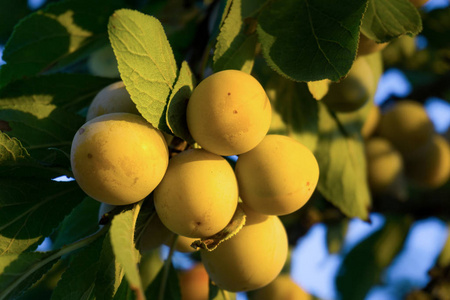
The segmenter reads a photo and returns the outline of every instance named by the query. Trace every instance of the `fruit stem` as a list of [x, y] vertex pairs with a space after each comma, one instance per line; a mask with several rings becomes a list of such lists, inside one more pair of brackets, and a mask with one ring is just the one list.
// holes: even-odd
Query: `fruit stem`
[[38, 270], [42, 267], [54, 260], [59, 258], [62, 256], [72, 252], [86, 246], [90, 244], [105, 233], [109, 228], [109, 226], [104, 226], [99, 230], [95, 233], [71, 244], [64, 246], [52, 254], [30, 266], [26, 272], [25, 272], [11, 283], [7, 288], [0, 293], [0, 300], [5, 298], [28, 277]]
[[158, 300], [164, 300], [165, 290], [169, 273], [171, 263], [175, 248], [176, 243], [178, 238], [178, 235], [174, 235], [170, 246], [170, 250], [167, 258], [165, 262], [162, 278], [161, 284], [159, 292]]

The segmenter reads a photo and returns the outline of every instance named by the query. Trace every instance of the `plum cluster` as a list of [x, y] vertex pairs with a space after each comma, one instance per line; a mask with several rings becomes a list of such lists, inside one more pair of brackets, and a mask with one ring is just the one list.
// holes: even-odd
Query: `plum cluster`
[[410, 183], [418, 187], [429, 189], [438, 188], [447, 182], [450, 176], [450, 147], [448, 141], [441, 135], [437, 133], [422, 104], [418, 102], [406, 99], [395, 103], [382, 112], [375, 105], [370, 113], [365, 127], [366, 151], [368, 166], [368, 182], [371, 189], [375, 194], [390, 194], [400, 197], [406, 196], [406, 185]]
[[[80, 128], [74, 137], [71, 154], [72, 167], [75, 178], [82, 189], [93, 198], [108, 205], [124, 205], [139, 201], [151, 194], [156, 214], [144, 230], [138, 246], [142, 252], [168, 242], [171, 236], [178, 235], [176, 251], [195, 251], [190, 245], [193, 241], [213, 237], [227, 228], [239, 205], [246, 214], [245, 225], [232, 237], [224, 241], [213, 251], [200, 250], [202, 261], [210, 277], [219, 287], [233, 292], [253, 290], [268, 284], [277, 277], [285, 263], [288, 251], [287, 233], [278, 216], [292, 213], [300, 208], [309, 200], [317, 185], [319, 174], [318, 164], [312, 152], [306, 147], [290, 137], [278, 135], [268, 135], [272, 114], [270, 102], [264, 89], [254, 77], [241, 71], [227, 70], [213, 74], [202, 81], [194, 90], [187, 104], [186, 117], [188, 130], [196, 142], [195, 146], [169, 158], [169, 152], [165, 136], [140, 116], [122, 83], [113, 84], [100, 92], [89, 108], [87, 123]], [[225, 157], [238, 156], [234, 169]], [[103, 206], [101, 214], [110, 208]]]

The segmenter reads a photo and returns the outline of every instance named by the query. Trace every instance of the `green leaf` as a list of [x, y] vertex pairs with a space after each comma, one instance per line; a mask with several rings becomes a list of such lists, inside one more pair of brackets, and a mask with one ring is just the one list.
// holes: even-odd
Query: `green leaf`
[[[360, 130], [362, 123], [361, 119], [353, 120], [348, 117], [337, 116], [328, 111], [324, 104], [319, 103], [319, 139], [315, 153], [317, 159], [319, 164], [320, 173], [318, 187], [319, 192], [329, 201], [336, 206], [345, 214], [349, 217], [356, 217], [367, 220], [370, 206], [370, 196], [366, 178], [366, 163], [363, 142], [360, 134]], [[347, 118], [344, 126], [337, 117]]]
[[258, 18], [258, 24], [257, 31], [263, 55], [269, 66], [282, 75], [295, 81], [313, 81], [325, 79], [336, 81], [347, 74], [355, 58], [360, 28], [360, 24], [366, 5], [367, 0], [355, 0], [335, 1], [319, 0], [315, 1], [303, 0], [275, 0], [264, 7]]
[[180, 72], [169, 99], [166, 115], [167, 124], [172, 133], [191, 144], [195, 143], [187, 127], [186, 114], [187, 104], [194, 88], [196, 85], [195, 77], [189, 67], [188, 63], [184, 61], [181, 66]]
[[26, 161], [30, 160], [30, 156], [26, 150], [22, 145], [19, 140], [15, 138], [11, 138], [7, 135], [1, 132], [0, 133], [0, 167], [8, 163], [18, 164], [22, 161]]
[[98, 218], [100, 203], [92, 198], [86, 197], [83, 201], [74, 208], [70, 214], [66, 216], [58, 229], [56, 236], [54, 237], [53, 248], [56, 249], [60, 248], [65, 245], [75, 242], [86, 236], [93, 234], [99, 229]]
[[93, 2], [88, 0], [70, 0], [62, 2], [54, 3], [30, 15], [17, 24], [4, 50], [3, 59], [8, 63], [0, 68], [0, 87], [7, 83], [25, 77], [59, 69], [82, 58], [91, 50], [106, 42], [106, 33], [108, 17], [112, 14], [114, 10], [123, 6], [122, 0], [101, 0]]
[[72, 258], [68, 267], [62, 276], [53, 292], [51, 299], [56, 300], [62, 299], [67, 300], [90, 300], [94, 295], [95, 278], [98, 271], [99, 265], [98, 259], [99, 259], [102, 247], [103, 238], [99, 238], [88, 246], [82, 249]]
[[49, 75], [37, 76], [19, 80], [12, 83], [0, 90], [0, 99], [15, 99], [16, 102], [25, 101], [30, 98], [40, 98], [45, 99], [45, 103], [51, 104], [68, 111], [73, 112], [77, 112], [81, 109], [89, 104], [100, 90], [110, 84], [116, 81], [115, 79], [103, 78], [93, 76], [85, 74], [53, 74]]
[[146, 290], [156, 277], [163, 266], [164, 262], [160, 254], [160, 250], [161, 249], [157, 248], [146, 252], [142, 254], [142, 257], [139, 266], [141, 278], [143, 285], [144, 289]]
[[154, 280], [147, 289], [145, 294], [148, 299], [153, 299], [176, 300], [181, 300], [181, 292], [179, 284], [179, 280], [176, 271], [171, 262], [170, 264], [167, 278], [165, 282], [166, 285], [164, 289], [164, 294], [162, 298], [160, 296], [160, 290], [163, 283], [163, 279], [164, 275], [165, 267], [162, 268]]
[[135, 225], [142, 203], [142, 202], [135, 204], [132, 209], [126, 210], [119, 214], [115, 215], [111, 223], [110, 234], [111, 244], [117, 260], [123, 268], [125, 276], [131, 289], [133, 290], [137, 299], [143, 299], [144, 293], [139, 273], [138, 265], [140, 258], [139, 252], [135, 247], [134, 239]]
[[131, 10], [123, 9], [115, 12], [111, 17], [108, 27], [110, 40], [117, 58], [120, 73], [126, 87], [142, 116], [155, 127], [170, 133], [166, 123], [166, 110], [167, 102], [177, 75], [177, 68], [173, 53], [161, 24], [156, 18]]
[[214, 52], [213, 61], [214, 61], [213, 68], [214, 72], [230, 69], [234, 69], [243, 71], [247, 73], [251, 73], [253, 67], [257, 41], [255, 29], [256, 29], [256, 19], [245, 19], [248, 21], [244, 23], [241, 0], [233, 0], [230, 11], [223, 25], [217, 38], [216, 48]]
[[0, 98], [0, 120], [7, 123], [10, 129], [8, 135], [18, 138], [30, 154], [37, 159], [42, 160], [48, 160], [48, 156], [54, 155], [53, 151], [49, 151], [48, 148], [55, 147], [62, 148], [68, 153], [75, 133], [85, 121], [83, 117], [59, 108], [51, 103], [51, 96], [43, 94], [41, 95], [34, 95], [12, 98]]
[[419, 12], [409, 0], [369, 0], [367, 10], [366, 10], [361, 28], [361, 32], [369, 38], [379, 43], [387, 42], [402, 35], [407, 34], [411, 36], [416, 35], [422, 30], [422, 22]]
[[127, 280], [122, 280], [122, 281], [113, 299], [114, 300], [134, 300], [135, 298], [134, 293], [129, 286]]
[[374, 285], [380, 283], [382, 274], [385, 269], [393, 260], [402, 248], [404, 242], [408, 233], [411, 222], [407, 217], [401, 217], [399, 218], [388, 216], [384, 226], [353, 248], [345, 257], [340, 267], [336, 281], [338, 291], [342, 299], [364, 299], [370, 288]]
[[124, 275], [124, 271], [122, 266], [117, 260], [114, 254], [113, 249], [111, 243], [111, 236], [110, 232], [108, 232], [103, 242], [101, 254], [99, 260], [99, 266], [97, 275], [95, 283], [95, 288], [94, 292], [97, 300], [108, 300], [112, 299], [117, 292], [123, 280]]
[[26, 16], [30, 11], [28, 7], [28, 0], [18, 0], [14, 1], [6, 0], [0, 0], [0, 19], [2, 22], [0, 26], [0, 44], [4, 44], [7, 40], [12, 32], [14, 27], [19, 20]]
[[318, 106], [317, 102], [310, 93], [306, 83], [297, 83], [282, 77], [275, 73], [269, 80], [266, 85], [266, 91], [271, 102], [272, 106], [272, 119], [271, 126], [269, 130], [269, 134], [280, 134], [292, 137], [306, 146], [313, 152], [315, 148], [318, 140]]
[[32, 251], [62, 222], [64, 218], [85, 196], [78, 186], [76, 182], [55, 182], [48, 180], [26, 179], [18, 180], [6, 178], [0, 178], [0, 255], [19, 253], [25, 251]]
[[54, 263], [58, 260], [58, 256], [54, 256], [55, 252], [29, 252], [31, 253], [9, 254], [0, 255], [0, 299], [15, 299], [36, 282], [48, 271], [50, 270]]
[[53, 178], [60, 175], [58, 171], [40, 163], [31, 157], [18, 139], [14, 138], [10, 138], [7, 134], [0, 132], [0, 177], [28, 177]]

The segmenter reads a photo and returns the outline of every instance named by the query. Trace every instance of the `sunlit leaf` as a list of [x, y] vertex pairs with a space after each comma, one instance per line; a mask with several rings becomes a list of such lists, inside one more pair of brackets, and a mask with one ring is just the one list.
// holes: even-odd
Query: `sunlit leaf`
[[39, 74], [51, 70], [60, 68], [81, 59], [89, 50], [93, 49], [106, 42], [107, 37], [106, 33], [108, 17], [112, 14], [114, 10], [125, 4], [120, 0], [101, 0], [92, 2], [87, 0], [69, 0], [48, 5], [44, 9], [35, 12], [19, 22], [4, 49], [3, 60], [7, 62], [0, 70], [0, 86], [4, 86], [8, 82], [28, 76]]
[[[230, 69], [242, 70], [247, 73], [251, 72], [253, 65], [257, 42], [256, 33], [256, 20], [252, 19], [247, 19], [248, 23], [244, 21], [241, 0], [233, 0], [230, 11], [227, 16], [217, 38], [216, 48], [214, 52], [213, 61], [214, 61], [213, 68], [215, 72]], [[250, 3], [255, 3], [252, 1], [243, 1]]]
[[115, 12], [110, 19], [108, 27], [109, 35], [118, 63], [120, 73], [126, 87], [142, 116], [157, 128], [169, 132], [166, 122], [166, 108], [167, 102], [177, 76], [177, 68], [173, 53], [161, 24], [156, 18], [131, 10], [123, 9]]
[[115, 215], [111, 223], [110, 236], [112, 248], [117, 260], [123, 268], [125, 277], [127, 280], [130, 287], [134, 292], [137, 299], [143, 299], [144, 293], [139, 273], [138, 264], [140, 257], [138, 250], [135, 247], [134, 239], [135, 225], [142, 203], [140, 202], [135, 204], [132, 209], [126, 210], [119, 214]]
[[361, 32], [369, 38], [377, 42], [387, 42], [404, 34], [413, 35], [417, 35], [422, 29], [422, 23], [420, 15], [418, 11], [409, 0], [369, 0], [367, 10], [366, 10], [361, 28]]

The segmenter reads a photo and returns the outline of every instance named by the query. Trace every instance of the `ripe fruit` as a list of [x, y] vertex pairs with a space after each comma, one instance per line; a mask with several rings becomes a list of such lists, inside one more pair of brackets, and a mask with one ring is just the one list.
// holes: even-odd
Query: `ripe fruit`
[[374, 103], [371, 107], [367, 116], [367, 118], [362, 127], [361, 132], [362, 137], [366, 139], [370, 137], [375, 131], [378, 125], [379, 121], [381, 117], [381, 112], [379, 106], [375, 105]]
[[413, 156], [416, 151], [421, 151], [421, 148], [426, 147], [434, 133], [434, 127], [423, 106], [417, 102], [409, 100], [405, 100], [396, 103], [387, 111], [381, 117], [377, 131], [378, 135], [385, 138], [391, 142], [402, 154], [406, 158]]
[[214, 251], [200, 250], [202, 261], [211, 279], [220, 287], [226, 290], [234, 292], [252, 290], [263, 287], [268, 284], [278, 276], [286, 260], [288, 251], [288, 246], [287, 235], [283, 225], [277, 216], [272, 216], [262, 215], [247, 208], [245, 210], [247, 216], [246, 223], [242, 229], [233, 237], [223, 242]]
[[423, 187], [432, 188], [440, 187], [448, 181], [450, 174], [450, 147], [448, 142], [442, 136], [435, 134], [432, 139], [432, 141], [425, 152], [411, 160], [407, 161], [406, 168], [406, 175], [412, 180]]
[[318, 164], [312, 152], [304, 145], [289, 137], [280, 135], [267, 135], [258, 146], [246, 153], [240, 155], [235, 167], [235, 171], [238, 182], [240, 195], [244, 203], [257, 212], [269, 215], [283, 215], [291, 213], [302, 207], [309, 199], [314, 191], [318, 181], [319, 173], [319, 169]]
[[181, 293], [181, 300], [209, 300], [209, 277], [204, 267], [201, 263], [197, 263], [192, 269], [185, 271], [179, 273], [179, 282]]
[[370, 188], [373, 193], [377, 194], [388, 192], [404, 179], [403, 175], [404, 168], [401, 154], [397, 151], [389, 141], [380, 137], [374, 137], [366, 141], [365, 148], [366, 146], [367, 165], [368, 183]]
[[349, 112], [357, 110], [365, 104], [374, 93], [376, 88], [374, 76], [370, 66], [363, 56], [357, 59], [356, 59], [351, 68], [347, 76], [339, 82], [330, 84], [328, 93], [322, 100], [327, 106], [333, 110], [340, 112]]
[[95, 118], [85, 124], [78, 130], [73, 139], [71, 151], [71, 164], [74, 176], [80, 187], [90, 196], [98, 201], [114, 205], [124, 205], [134, 203], [141, 200], [151, 193], [164, 176], [168, 163], [168, 150], [167, 145], [162, 134], [143, 118], [134, 114], [124, 113], [112, 113]]
[[290, 276], [286, 274], [281, 274], [276, 279], [266, 286], [251, 293], [249, 297], [250, 300], [313, 300], [312, 296], [305, 291], [298, 285], [294, 282]]
[[237, 207], [238, 195], [237, 181], [232, 168], [224, 158], [202, 149], [189, 149], [171, 158], [166, 174], [154, 193], [154, 202], [157, 213], [165, 226], [175, 233], [188, 237], [197, 238], [211, 236], [223, 229], [230, 221]]
[[125, 112], [140, 115], [135, 105], [132, 101], [128, 92], [125, 87], [124, 83], [121, 81], [110, 84], [99, 92], [95, 97], [90, 105], [87, 113], [86, 120], [88, 121], [98, 116], [105, 114], [119, 112]]
[[195, 88], [187, 105], [187, 124], [190, 132], [195, 141], [203, 148], [213, 153], [225, 156], [241, 154], [250, 150], [260, 142], [268, 131], [271, 120], [271, 106], [264, 89], [256, 79], [245, 72], [234, 70], [226, 70], [213, 74], [205, 79]]
[[378, 43], [364, 35], [364, 34], [360, 33], [360, 37], [358, 47], [358, 51], [357, 56], [362, 56], [370, 54], [376, 52], [378, 52], [385, 48], [389, 43]]

